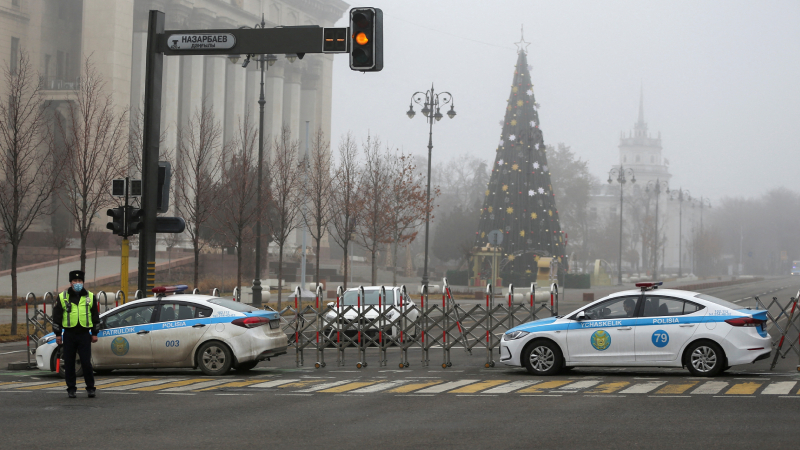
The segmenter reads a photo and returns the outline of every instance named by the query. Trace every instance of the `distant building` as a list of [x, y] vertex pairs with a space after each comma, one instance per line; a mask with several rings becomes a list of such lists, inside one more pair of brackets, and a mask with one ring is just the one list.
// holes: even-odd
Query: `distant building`
[[[692, 253], [693, 233], [700, 230], [700, 208], [684, 195], [682, 231], [679, 227], [679, 213], [680, 203], [676, 199], [681, 186], [673, 185], [668, 160], [662, 156], [662, 143], [660, 131], [656, 137], [651, 136], [644, 118], [643, 95], [640, 95], [640, 101], [638, 119], [630, 133], [621, 133], [619, 148], [619, 162], [610, 169], [633, 169], [636, 182], [632, 184], [629, 176], [624, 188], [623, 221], [626, 237], [623, 241], [623, 253], [638, 254], [638, 273], [646, 273], [653, 269], [652, 256], [656, 199], [653, 192], [656, 183], [667, 183], [670, 193], [663, 189], [658, 197], [659, 248], [658, 261], [658, 272], [660, 279], [678, 273], [680, 253], [682, 261], [681, 269], [683, 276], [692, 272]], [[620, 188], [615, 176], [610, 184], [602, 183], [593, 193], [590, 205], [590, 215], [596, 220], [607, 220], [619, 227]], [[623, 257], [623, 273], [634, 272], [637, 264]], [[616, 267], [618, 251], [607, 261]], [[679, 230], [683, 236], [679, 242]]]

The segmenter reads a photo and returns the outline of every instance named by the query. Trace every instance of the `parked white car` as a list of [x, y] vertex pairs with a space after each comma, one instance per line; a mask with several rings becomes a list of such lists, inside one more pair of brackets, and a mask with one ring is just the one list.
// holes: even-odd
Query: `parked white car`
[[637, 283], [640, 289], [620, 292], [598, 300], [562, 317], [553, 317], [523, 324], [505, 332], [500, 343], [501, 362], [508, 365], [526, 367], [529, 373], [537, 375], [553, 375], [565, 367], [588, 366], [623, 366], [686, 367], [693, 375], [707, 377], [716, 376], [731, 366], [750, 363], [770, 357], [772, 346], [766, 327], [767, 311], [743, 309], [739, 305], [705, 294], [690, 291], [657, 289], [662, 283]]
[[[222, 375], [233, 369], [242, 371], [254, 368], [260, 361], [286, 353], [288, 342], [280, 327], [280, 320], [277, 312], [261, 310], [229, 299], [202, 295], [172, 295], [142, 299], [130, 302], [101, 314], [97, 343], [92, 346], [92, 366], [95, 372], [109, 372], [114, 369], [199, 367], [206, 375]], [[37, 368], [54, 372], [59, 364], [62, 346], [56, 345], [55, 334], [51, 333], [40, 339], [36, 354]], [[63, 376], [63, 368], [58, 367], [59, 371]]]
[[[381, 295], [381, 287], [377, 286], [363, 287], [363, 295], [359, 288], [348, 289], [338, 302], [328, 302], [329, 309], [324, 316], [324, 327], [323, 332], [334, 342], [337, 338], [336, 332], [340, 332], [352, 338], [361, 331], [374, 338], [380, 329], [395, 339], [400, 340], [400, 332], [403, 325], [411, 336], [404, 335], [403, 339], [417, 336], [419, 329], [417, 322], [419, 310], [408, 294], [401, 300], [401, 291], [399, 287], [385, 287], [385, 294]], [[406, 315], [405, 320], [397, 320], [401, 312]], [[379, 318], [383, 314], [383, 321]]]

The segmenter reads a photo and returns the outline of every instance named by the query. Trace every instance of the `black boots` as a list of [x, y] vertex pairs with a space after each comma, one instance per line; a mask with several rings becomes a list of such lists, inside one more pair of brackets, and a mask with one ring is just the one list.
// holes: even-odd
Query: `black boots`
[[71, 398], [76, 398], [76, 392], [71, 390], [68, 390], [68, 397]]
[[87, 389], [89, 399], [90, 398], [95, 398], [96, 396], [96, 389]]

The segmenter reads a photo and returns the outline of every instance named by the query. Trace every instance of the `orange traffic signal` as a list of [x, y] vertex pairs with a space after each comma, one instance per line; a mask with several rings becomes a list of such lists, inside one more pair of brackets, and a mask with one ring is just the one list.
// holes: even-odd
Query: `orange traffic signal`
[[364, 32], [360, 32], [355, 35], [355, 41], [360, 45], [365, 45], [370, 41]]

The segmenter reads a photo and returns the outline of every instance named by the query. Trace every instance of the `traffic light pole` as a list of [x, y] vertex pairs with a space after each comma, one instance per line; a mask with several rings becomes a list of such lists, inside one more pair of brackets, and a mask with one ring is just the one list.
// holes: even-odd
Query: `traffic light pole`
[[142, 209], [144, 213], [144, 226], [139, 236], [138, 289], [144, 292], [150, 292], [155, 285], [156, 235], [157, 202], [158, 188], [158, 171], [162, 86], [163, 54], [159, 49], [159, 39], [165, 32], [165, 13], [151, 9], [149, 14], [146, 56], [142, 167]]
[[[301, 59], [308, 53], [349, 53], [348, 28], [325, 28], [314, 25], [289, 27], [194, 30], [165, 30], [165, 13], [150, 9], [147, 34], [142, 164], [142, 197], [143, 227], [139, 236], [138, 290], [149, 293], [155, 285], [156, 235], [158, 228], [157, 223], [158, 169], [163, 60], [163, 56], [200, 55], [244, 55], [249, 56], [269, 54], [295, 54]], [[363, 57], [367, 60], [364, 67], [351, 65], [351, 70], [378, 71], [382, 69], [382, 12], [377, 8], [358, 8], [351, 10], [351, 23], [354, 10], [359, 18], [360, 35], [364, 35], [369, 48], [362, 48]]]

